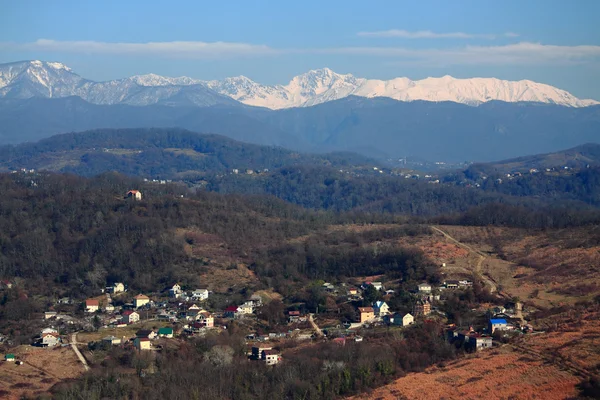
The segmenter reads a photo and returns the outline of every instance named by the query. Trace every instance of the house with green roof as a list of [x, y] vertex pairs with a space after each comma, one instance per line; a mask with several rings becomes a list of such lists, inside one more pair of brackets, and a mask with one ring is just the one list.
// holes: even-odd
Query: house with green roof
[[5, 355], [5, 361], [12, 362], [16, 361], [15, 360], [15, 355], [11, 353]]
[[159, 337], [173, 338], [173, 328], [169, 327], [163, 327], [159, 329], [158, 332]]

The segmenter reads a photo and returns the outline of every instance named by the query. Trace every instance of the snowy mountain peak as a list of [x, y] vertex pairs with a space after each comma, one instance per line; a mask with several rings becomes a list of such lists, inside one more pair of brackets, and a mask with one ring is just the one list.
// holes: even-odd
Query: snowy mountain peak
[[310, 106], [346, 97], [351, 95], [370, 98], [386, 97], [402, 101], [445, 101], [456, 102], [475, 106], [482, 103], [494, 100], [509, 102], [541, 102], [573, 107], [582, 107], [600, 104], [594, 100], [582, 100], [561, 89], [528, 80], [509, 81], [492, 78], [479, 78], [461, 79], [450, 76], [432, 77], [414, 81], [405, 77], [383, 80], [358, 78], [350, 74], [339, 74], [328, 68], [314, 69], [291, 79], [287, 85], [263, 85], [243, 76], [227, 78], [223, 80], [203, 81], [187, 77], [170, 78], [151, 73], [107, 82], [95, 82], [84, 79], [62, 63], [33, 60], [0, 65], [0, 96], [13, 98], [78, 96], [94, 104], [120, 104], [144, 105], [160, 103], [177, 104], [184, 102], [197, 105], [234, 104], [235, 100], [250, 105], [275, 109]]
[[140, 75], [133, 76], [128, 79], [140, 86], [161, 86], [178, 85], [185, 86], [197, 84], [202, 83], [202, 81], [187, 77], [179, 77], [175, 78], [165, 77], [155, 74], [151, 73], [150, 74]]

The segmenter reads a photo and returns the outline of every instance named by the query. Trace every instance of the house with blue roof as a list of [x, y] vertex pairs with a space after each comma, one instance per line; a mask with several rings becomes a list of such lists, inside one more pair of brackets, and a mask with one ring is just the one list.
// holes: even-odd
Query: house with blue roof
[[506, 319], [492, 318], [494, 319], [490, 319], [488, 327], [488, 330], [492, 335], [496, 329], [504, 330], [508, 327], [508, 323], [507, 323]]

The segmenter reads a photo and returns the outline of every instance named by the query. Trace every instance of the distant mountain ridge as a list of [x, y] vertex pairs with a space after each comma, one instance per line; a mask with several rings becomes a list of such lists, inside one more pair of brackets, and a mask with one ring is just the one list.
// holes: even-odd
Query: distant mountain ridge
[[77, 96], [91, 103], [108, 105], [123, 104], [142, 106], [154, 104], [208, 106], [220, 104], [235, 105], [241, 103], [248, 105], [277, 109], [296, 107], [307, 107], [352, 96], [371, 98], [384, 97], [407, 102], [420, 100], [433, 102], [448, 101], [470, 105], [476, 105], [495, 100], [507, 102], [541, 102], [573, 107], [584, 107], [600, 103], [594, 100], [582, 100], [563, 90], [547, 85], [527, 80], [509, 81], [492, 78], [457, 79], [449, 76], [414, 81], [407, 78], [396, 78], [387, 81], [354, 77], [350, 74], [339, 74], [328, 68], [313, 70], [295, 77], [286, 85], [262, 85], [243, 76], [210, 81], [204, 81], [188, 77], [170, 78], [154, 74], [140, 75], [104, 82], [94, 82], [83, 78], [61, 63], [33, 60], [0, 65], [0, 97], [24, 99], [32, 97], [51, 98]]

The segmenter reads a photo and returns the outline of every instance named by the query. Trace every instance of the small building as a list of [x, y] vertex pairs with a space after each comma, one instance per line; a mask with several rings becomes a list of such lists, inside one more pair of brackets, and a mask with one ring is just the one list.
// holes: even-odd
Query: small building
[[445, 282], [445, 285], [446, 289], [457, 289], [459, 286], [459, 281], [457, 280], [449, 280]]
[[131, 324], [139, 321], [140, 317], [138, 313], [134, 311], [129, 310], [122, 313], [122, 322], [126, 324]]
[[177, 298], [181, 297], [182, 293], [182, 291], [181, 286], [177, 283], [176, 282], [169, 290], [169, 297], [176, 298]]
[[55, 317], [57, 316], [57, 312], [55, 311], [49, 311], [44, 313], [44, 319], [56, 318]]
[[252, 346], [250, 358], [254, 360], [260, 360], [262, 357], [262, 352], [266, 350], [272, 350], [272, 346], [265, 344], [258, 344], [253, 346]]
[[382, 282], [371, 282], [367, 284], [369, 284], [373, 286], [376, 290], [381, 291], [383, 289], [383, 285]]
[[147, 338], [151, 340], [152, 340], [158, 337], [157, 333], [152, 330], [146, 329], [141, 329], [136, 332], [136, 337], [139, 338]]
[[151, 344], [150, 339], [146, 338], [141, 338], [137, 337], [134, 341], [134, 344], [135, 348], [141, 351], [144, 350], [150, 350], [151, 348]]
[[10, 362], [14, 362], [16, 359], [14, 354], [10, 353], [9, 353], [7, 354], [6, 354], [4, 359], [6, 360], [4, 361]]
[[139, 308], [149, 303], [150, 300], [149, 297], [143, 294], [138, 294], [138, 295], [134, 297], [134, 306], [135, 308]]
[[396, 313], [388, 318], [388, 322], [392, 325], [399, 326], [406, 326], [410, 325], [414, 323], [414, 316], [409, 313], [404, 314], [398, 313]]
[[380, 301], [378, 301], [374, 303], [373, 308], [375, 315], [379, 317], [382, 317], [389, 314], [390, 313], [389, 308], [389, 307], [386, 302]]
[[109, 293], [115, 293], [113, 294], [125, 292], [125, 287], [123, 283], [119, 282], [118, 282], [116, 283], [115, 283], [111, 286], [107, 287], [106, 290]]
[[173, 332], [173, 328], [169, 327], [163, 327], [158, 329], [158, 335], [159, 337], [172, 338], [174, 333]]
[[214, 327], [214, 318], [211, 313], [210, 313], [206, 311], [201, 311], [196, 317], [196, 321], [202, 325], [203, 327], [210, 328]]
[[263, 350], [261, 356], [261, 360], [265, 361], [266, 365], [274, 365], [278, 364], [281, 360], [281, 356], [278, 351], [271, 349], [267, 350]]
[[226, 308], [224, 312], [224, 317], [227, 318], [237, 318], [239, 314], [238, 307], [236, 306], [230, 306]]
[[111, 304], [108, 304], [103, 308], [104, 312], [111, 313], [115, 311], [115, 307]]
[[493, 341], [491, 336], [486, 336], [475, 334], [471, 334], [468, 338], [466, 345], [477, 351], [488, 348], [491, 348], [493, 345]]
[[360, 315], [360, 322], [363, 323], [369, 322], [375, 319], [374, 309], [371, 307], [360, 307], [358, 308]]
[[254, 310], [254, 303], [251, 301], [247, 301], [238, 307], [238, 313], [245, 315], [250, 314], [252, 314]]
[[202, 301], [208, 299], [209, 295], [209, 291], [206, 289], [197, 289], [192, 292], [191, 298], [194, 300]]
[[424, 301], [419, 301], [415, 306], [415, 315], [428, 316], [431, 312], [431, 304], [426, 300]]
[[431, 293], [432, 289], [432, 286], [428, 283], [422, 283], [418, 285], [418, 291], [421, 293], [427, 293], [425, 294]]
[[507, 323], [506, 319], [500, 319], [492, 318], [494, 319], [490, 319], [488, 326], [488, 333], [493, 334], [496, 329], [504, 330], [508, 327], [508, 323]]
[[348, 287], [347, 294], [350, 296], [357, 296], [358, 294], [358, 289], [355, 287], [350, 287], [349, 289]]
[[119, 338], [115, 336], [111, 335], [103, 338], [102, 341], [111, 345], [117, 345], [121, 344], [122, 340]]
[[99, 310], [99, 301], [96, 299], [87, 299], [85, 302], [85, 311], [88, 312], [95, 312]]
[[53, 333], [42, 333], [40, 342], [39, 342], [42, 347], [53, 347], [59, 344], [60, 344], [60, 339], [58, 333], [51, 332]]
[[296, 310], [293, 310], [288, 312], [288, 322], [290, 323], [294, 323], [298, 322], [301, 316], [301, 315], [300, 311]]
[[142, 193], [138, 190], [131, 190], [127, 192], [126, 197], [134, 200], [141, 200], [142, 198]]

